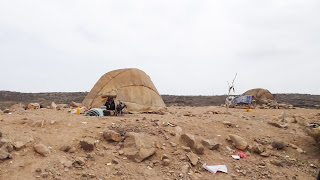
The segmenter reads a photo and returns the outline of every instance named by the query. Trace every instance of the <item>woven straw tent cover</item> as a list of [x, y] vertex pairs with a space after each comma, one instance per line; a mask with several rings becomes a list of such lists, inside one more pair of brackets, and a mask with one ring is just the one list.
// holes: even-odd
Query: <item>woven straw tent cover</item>
[[273, 94], [269, 91], [265, 89], [259, 88], [255, 89], [253, 89], [249, 90], [242, 94], [245, 95], [253, 95], [257, 102], [258, 103], [262, 103], [266, 100], [275, 100], [275, 98]]
[[116, 95], [116, 100], [124, 102], [127, 106], [127, 110], [130, 111], [144, 112], [151, 111], [157, 111], [167, 106], [164, 102], [156, 88], [148, 75], [144, 72], [138, 69], [119, 69], [107, 73], [102, 76], [94, 86], [85, 98], [82, 103], [85, 106], [89, 108], [96, 108], [100, 107], [106, 103], [105, 95]]

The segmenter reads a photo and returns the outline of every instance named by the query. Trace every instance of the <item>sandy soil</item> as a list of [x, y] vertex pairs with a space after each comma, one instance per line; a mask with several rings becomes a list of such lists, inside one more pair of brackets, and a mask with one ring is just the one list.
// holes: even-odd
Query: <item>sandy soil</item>
[[[157, 114], [128, 114], [118, 117], [86, 117], [82, 115], [71, 114], [65, 109], [60, 111], [48, 109], [18, 111], [8, 114], [0, 113], [0, 130], [3, 134], [1, 139], [10, 139], [13, 143], [18, 141], [26, 143], [24, 148], [11, 152], [12, 159], [7, 159], [0, 163], [0, 179], [103, 179], [215, 179], [297, 179], [306, 180], [315, 178], [320, 166], [318, 148], [314, 139], [305, 133], [305, 122], [320, 122], [320, 110], [302, 109], [298, 108], [290, 110], [272, 109], [273, 110], [253, 109], [250, 113], [242, 109], [230, 109], [231, 114], [224, 114], [225, 109], [221, 107], [182, 107], [176, 106], [168, 108], [168, 112], [163, 115]], [[100, 133], [108, 129], [113, 129], [123, 135], [127, 132], [137, 132], [149, 137], [155, 142], [156, 154], [140, 163], [134, 162], [119, 154], [122, 143], [114, 142], [108, 142], [104, 140]], [[181, 127], [184, 133], [194, 134], [196, 138], [216, 139], [222, 145], [216, 150], [210, 150], [206, 148], [203, 155], [198, 155], [200, 160], [196, 166], [191, 165], [182, 146], [176, 127], [166, 126], [168, 122]], [[239, 152], [228, 138], [228, 134], [237, 134], [246, 140], [250, 146], [258, 144], [264, 147], [270, 156], [264, 157], [251, 151], [244, 151], [248, 156], [239, 160], [234, 160], [231, 156]], [[93, 151], [87, 152], [80, 147], [79, 142], [85, 137], [90, 137], [98, 140]], [[228, 173], [221, 173], [213, 174], [201, 168], [204, 163], [208, 165], [227, 165]], [[281, 150], [272, 149], [271, 143], [275, 140], [282, 140], [287, 144], [292, 143], [306, 152], [299, 152], [294, 148], [287, 146]], [[33, 146], [38, 143], [42, 143], [51, 149], [47, 158], [35, 152]], [[85, 158], [85, 165], [80, 168], [65, 165], [68, 160], [72, 162], [79, 157]], [[288, 124], [288, 128], [280, 128], [269, 125], [267, 121], [275, 121], [282, 124]], [[76, 148], [74, 153], [58, 150], [65, 144]], [[170, 163], [167, 167], [161, 164], [161, 158], [164, 153], [169, 157]], [[294, 113], [298, 122], [292, 122]], [[273, 163], [276, 159], [279, 163], [278, 166]], [[231, 125], [226, 125], [225, 121], [229, 121]], [[232, 151], [227, 150], [226, 146], [230, 147]], [[185, 167], [190, 167], [186, 172]], [[174, 142], [178, 145], [173, 147]]]

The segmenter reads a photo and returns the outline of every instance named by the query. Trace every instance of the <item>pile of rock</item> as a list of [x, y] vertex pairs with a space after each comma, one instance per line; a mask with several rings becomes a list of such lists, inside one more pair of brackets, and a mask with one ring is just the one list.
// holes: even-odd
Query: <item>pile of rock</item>
[[261, 102], [264, 102], [257, 107], [260, 109], [295, 109], [293, 105], [289, 104], [282, 103], [278, 104], [277, 102], [273, 100], [268, 99]]

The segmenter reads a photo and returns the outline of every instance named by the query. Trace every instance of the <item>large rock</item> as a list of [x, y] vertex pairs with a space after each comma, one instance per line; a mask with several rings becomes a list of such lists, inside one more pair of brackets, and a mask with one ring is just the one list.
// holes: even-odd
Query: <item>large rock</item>
[[123, 152], [124, 150], [124, 155], [128, 157], [130, 159], [136, 162], [141, 162], [147, 158], [155, 154], [155, 150], [153, 142], [150, 141], [144, 134], [140, 134], [132, 132], [130, 132], [126, 134], [126, 135], [124, 143], [124, 147]]
[[104, 132], [103, 133], [103, 137], [108, 141], [114, 141], [118, 142], [122, 140], [122, 138], [120, 134], [112, 130], [108, 130]]
[[38, 103], [31, 103], [30, 104], [29, 103], [27, 107], [29, 108], [27, 109], [40, 109], [40, 104]]
[[185, 145], [191, 148], [193, 148], [195, 144], [195, 139], [194, 135], [193, 135], [186, 133], [184, 134], [182, 134], [180, 138], [181, 142]]
[[246, 141], [246, 140], [239, 136], [238, 135], [230, 134], [229, 136], [232, 141], [235, 145], [237, 149], [241, 150], [245, 150], [247, 148], [248, 144]]
[[95, 140], [91, 138], [87, 137], [85, 138], [81, 141], [80, 142], [80, 146], [86, 151], [92, 151], [94, 148]]
[[35, 145], [34, 146], [34, 150], [38, 153], [44, 156], [48, 156], [50, 153], [50, 149], [49, 151], [48, 147], [43, 144], [37, 144]]

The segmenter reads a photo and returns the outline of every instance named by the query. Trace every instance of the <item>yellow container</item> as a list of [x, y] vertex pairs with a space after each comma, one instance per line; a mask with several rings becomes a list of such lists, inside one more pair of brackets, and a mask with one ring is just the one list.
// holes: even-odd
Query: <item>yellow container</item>
[[76, 114], [80, 114], [80, 108], [77, 108]]
[[251, 109], [246, 109], [246, 112], [251, 112]]

